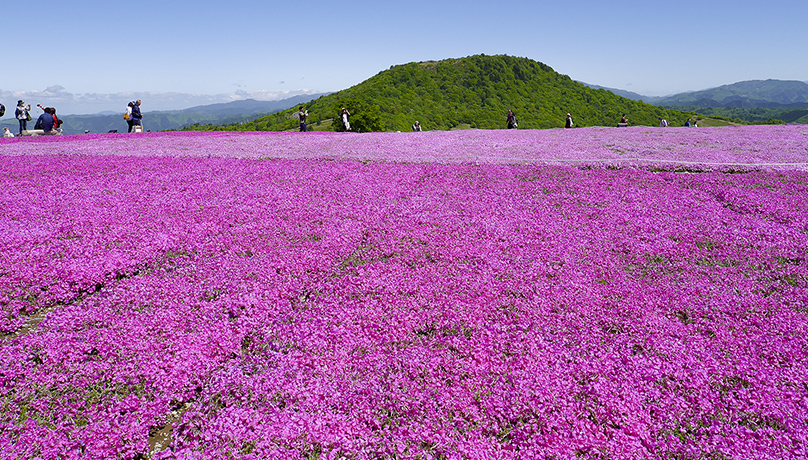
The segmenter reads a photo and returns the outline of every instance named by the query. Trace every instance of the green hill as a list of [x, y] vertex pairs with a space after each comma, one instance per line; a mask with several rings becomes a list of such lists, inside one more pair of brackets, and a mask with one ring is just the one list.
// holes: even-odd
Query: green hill
[[[605, 90], [590, 88], [556, 72], [547, 65], [523, 57], [474, 55], [469, 57], [407, 64], [394, 66], [353, 87], [324, 96], [305, 104], [309, 114], [309, 126], [315, 130], [337, 130], [342, 127], [336, 120], [341, 107], [346, 107], [351, 113], [352, 128], [358, 131], [409, 131], [417, 119], [425, 130], [444, 130], [462, 128], [496, 129], [505, 127], [506, 113], [509, 107], [516, 113], [520, 128], [546, 128], [563, 127], [566, 113], [570, 111], [577, 126], [615, 126], [623, 113], [627, 114], [631, 125], [657, 126], [659, 117], [665, 117], [672, 126], [681, 126], [690, 114], [627, 99]], [[295, 108], [245, 123], [224, 126], [198, 125], [189, 129], [222, 130], [296, 130], [298, 125]]]

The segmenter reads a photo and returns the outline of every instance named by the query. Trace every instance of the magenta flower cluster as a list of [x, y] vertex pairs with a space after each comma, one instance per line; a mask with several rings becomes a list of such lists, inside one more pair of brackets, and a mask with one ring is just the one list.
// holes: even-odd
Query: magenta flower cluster
[[297, 458], [312, 459], [779, 459], [808, 457], [808, 128], [796, 126], [711, 129], [650, 128], [354, 134], [218, 133], [71, 136], [0, 140], [0, 458], [49, 459]]

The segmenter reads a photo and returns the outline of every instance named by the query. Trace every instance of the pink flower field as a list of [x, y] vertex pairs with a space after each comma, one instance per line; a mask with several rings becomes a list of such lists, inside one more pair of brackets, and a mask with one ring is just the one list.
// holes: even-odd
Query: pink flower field
[[808, 455], [808, 126], [766, 126], [729, 128], [606, 128], [353, 134], [321, 133], [161, 133], [1, 139], [0, 147], [0, 457], [11, 459], [640, 459], [799, 459]]

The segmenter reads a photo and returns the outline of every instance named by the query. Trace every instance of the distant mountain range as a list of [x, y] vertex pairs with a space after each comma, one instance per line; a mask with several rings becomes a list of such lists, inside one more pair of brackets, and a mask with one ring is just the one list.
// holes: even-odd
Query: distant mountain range
[[691, 106], [741, 108], [747, 109], [760, 108], [771, 108], [794, 104], [808, 104], [808, 83], [800, 81], [794, 81], [774, 80], [770, 79], [745, 81], [700, 91], [688, 92], [666, 97], [652, 99], [648, 102], [663, 106]]
[[606, 87], [590, 84], [583, 82], [579, 82], [593, 89], [601, 89], [609, 91], [613, 93], [622, 97], [636, 101], [650, 102], [647, 100], [652, 98], [630, 91]]
[[781, 122], [799, 124], [808, 124], [808, 82], [770, 79], [744, 81], [709, 89], [661, 97], [649, 97], [627, 91], [590, 85], [590, 87], [606, 89], [624, 97], [663, 107], [697, 113], [708, 116], [731, 119], [736, 121], [756, 123], [765, 122]]
[[656, 105], [668, 107], [683, 106], [749, 108], [767, 108], [795, 104], [808, 103], [808, 82], [770, 79], [744, 81], [704, 90], [680, 93], [674, 95], [659, 97], [647, 96], [624, 90], [599, 86], [587, 83], [583, 84], [595, 89], [605, 89], [621, 96], [634, 100], [641, 100]]
[[[152, 131], [177, 130], [187, 126], [200, 123], [223, 124], [236, 124], [250, 121], [256, 118], [277, 112], [309, 101], [324, 94], [308, 94], [275, 101], [259, 101], [250, 99], [200, 106], [174, 111], [144, 111], [143, 125], [145, 130]], [[123, 117], [124, 107], [119, 114], [108, 112], [90, 115], [68, 115], [60, 117], [63, 121], [62, 129], [65, 134], [82, 134], [88, 131], [92, 133], [104, 133], [114, 130], [125, 133], [129, 127]], [[15, 135], [20, 128], [14, 116], [13, 106], [0, 121], [0, 129], [7, 126]], [[28, 123], [32, 129], [35, 120]], [[35, 119], [39, 114], [31, 113]]]

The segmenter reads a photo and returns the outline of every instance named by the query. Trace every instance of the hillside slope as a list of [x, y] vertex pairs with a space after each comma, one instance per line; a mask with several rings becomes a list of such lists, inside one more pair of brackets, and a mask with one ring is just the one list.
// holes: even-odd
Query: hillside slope
[[[357, 131], [408, 131], [417, 119], [426, 130], [465, 128], [504, 129], [507, 109], [512, 107], [518, 118], [520, 128], [546, 128], [563, 127], [566, 113], [570, 111], [577, 126], [615, 126], [622, 113], [627, 113], [631, 124], [656, 126], [660, 117], [666, 117], [673, 126], [682, 126], [689, 114], [626, 99], [605, 90], [592, 89], [556, 72], [547, 65], [526, 58], [477, 55], [464, 58], [412, 63], [394, 66], [355, 86], [311, 101], [306, 107], [310, 114], [309, 125], [316, 130], [337, 130], [340, 124], [334, 122], [341, 108], [346, 107], [352, 114], [351, 125]], [[221, 126], [196, 126], [197, 129], [246, 130], [295, 130], [298, 122], [295, 108], [239, 125]]]

